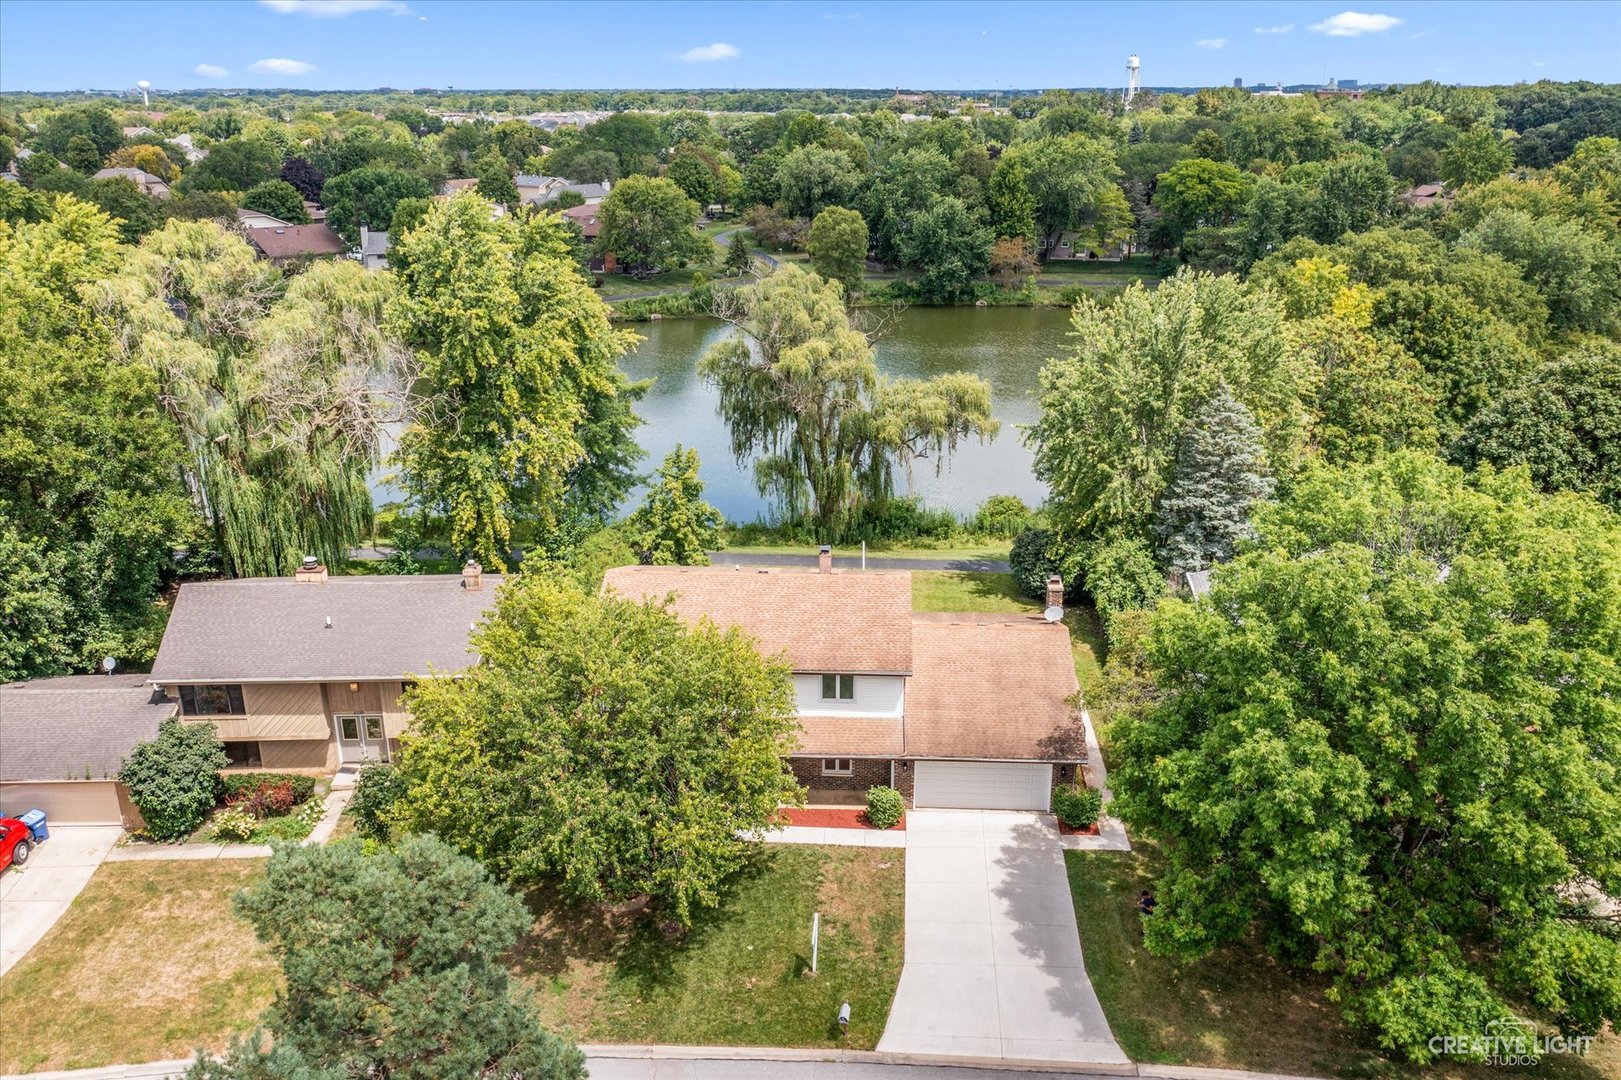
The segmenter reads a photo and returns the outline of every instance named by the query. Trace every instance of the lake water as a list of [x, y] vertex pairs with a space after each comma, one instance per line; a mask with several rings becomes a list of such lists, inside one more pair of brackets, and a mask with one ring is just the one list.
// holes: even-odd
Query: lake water
[[[1062, 309], [1006, 308], [919, 308], [908, 309], [874, 348], [879, 372], [892, 377], [925, 378], [955, 370], [978, 373], [991, 383], [993, 416], [1002, 423], [998, 435], [982, 444], [974, 438], [960, 444], [937, 475], [934, 461], [916, 462], [907, 490], [922, 496], [924, 503], [967, 515], [992, 494], [1014, 494], [1034, 506], [1046, 497], [1045, 487], [1032, 474], [1032, 453], [1023, 443], [1021, 427], [1037, 419], [1037, 376], [1043, 364], [1067, 346], [1068, 312]], [[697, 363], [706, 350], [732, 330], [713, 319], [678, 319], [636, 324], [635, 329], [646, 340], [620, 364], [629, 378], [656, 380], [636, 411], [645, 421], [635, 437], [648, 454], [641, 466], [650, 473], [677, 443], [697, 449], [706, 498], [731, 521], [746, 522], [765, 516], [770, 509], [753, 484], [752, 463], [738, 463], [730, 452], [728, 431], [716, 412], [718, 393], [698, 376]]]

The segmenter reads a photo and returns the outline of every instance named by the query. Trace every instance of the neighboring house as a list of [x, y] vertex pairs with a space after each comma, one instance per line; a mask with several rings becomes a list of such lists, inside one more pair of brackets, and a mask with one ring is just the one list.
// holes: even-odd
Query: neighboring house
[[124, 127], [121, 132], [126, 139], [157, 134], [151, 127], [144, 126]]
[[388, 266], [388, 253], [391, 249], [390, 235], [388, 231], [372, 232], [364, 224], [360, 228], [360, 243], [357, 256], [366, 270], [385, 270]]
[[248, 229], [287, 227], [291, 227], [291, 223], [261, 212], [249, 209], [237, 209], [236, 214], [236, 219], [239, 226]]
[[1100, 249], [1090, 246], [1089, 241], [1078, 233], [1065, 231], [1050, 239], [1052, 243], [1041, 251], [1041, 256], [1045, 261], [1068, 260], [1119, 261], [1130, 255], [1130, 248], [1123, 243]]
[[608, 570], [602, 587], [634, 601], [672, 599], [672, 609], [681, 619], [742, 627], [756, 638], [763, 654], [785, 656], [792, 670], [802, 733], [789, 765], [814, 802], [855, 803], [873, 785], [893, 785], [915, 807], [1047, 810], [1053, 785], [1073, 782], [1086, 755], [1084, 728], [1074, 701], [1078, 688], [1068, 629], [1038, 617], [980, 613], [913, 612], [910, 572], [833, 572], [826, 553], [818, 570], [629, 566]]
[[446, 180], [441, 187], [439, 194], [451, 196], [476, 188], [478, 182], [477, 178], [456, 178]]
[[1443, 183], [1429, 183], [1416, 186], [1402, 193], [1398, 197], [1401, 202], [1410, 207], [1419, 208], [1428, 206], [1439, 200], [1450, 200], [1451, 194]]
[[264, 258], [279, 264], [312, 258], [340, 256], [347, 253], [348, 247], [337, 233], [324, 224], [292, 225], [246, 229], [247, 240]]
[[195, 164], [208, 156], [209, 150], [195, 146], [193, 135], [188, 133], [178, 135], [167, 140], [169, 144], [180, 148], [189, 164]]
[[325, 568], [308, 563], [292, 577], [182, 583], [149, 679], [178, 702], [183, 720], [213, 723], [235, 768], [328, 771], [342, 764], [393, 758], [407, 715], [399, 699], [411, 677], [458, 671], [474, 662], [468, 635], [493, 602], [501, 579], [470, 563], [460, 575], [328, 577]]
[[532, 204], [544, 205], [556, 200], [562, 191], [571, 191], [580, 195], [586, 205], [595, 205], [601, 203], [611, 188], [611, 182], [607, 180], [597, 183], [573, 183], [562, 177], [519, 174], [514, 177], [514, 183], [519, 193], [520, 204]]
[[315, 202], [308, 200], [303, 200], [303, 206], [306, 214], [312, 223], [324, 223], [327, 219], [327, 212], [322, 206]]
[[93, 179], [121, 178], [131, 180], [142, 193], [151, 197], [166, 199], [170, 197], [170, 189], [168, 183], [161, 178], [138, 168], [128, 167], [104, 168], [94, 174]]
[[[574, 222], [580, 228], [583, 239], [594, 244], [600, 234], [599, 206], [593, 205], [582, 205], [562, 210], [562, 216]], [[619, 268], [616, 257], [612, 251], [600, 254], [590, 253], [587, 258], [587, 268], [593, 272], [612, 273], [618, 272]]]
[[160, 723], [175, 713], [177, 704], [157, 691], [143, 674], [66, 676], [0, 685], [0, 812], [12, 816], [32, 808], [44, 810], [52, 824], [121, 825], [130, 828], [145, 827], [123, 787], [115, 780], [123, 761], [137, 744], [155, 737]]

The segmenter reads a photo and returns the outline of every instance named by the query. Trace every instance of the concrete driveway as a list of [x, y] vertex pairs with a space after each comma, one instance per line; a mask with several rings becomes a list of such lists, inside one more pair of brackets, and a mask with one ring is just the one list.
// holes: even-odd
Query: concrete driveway
[[0, 975], [10, 970], [48, 931], [78, 896], [121, 835], [119, 826], [51, 826], [49, 840], [36, 847], [25, 868], [0, 871]]
[[879, 1050], [885, 1052], [1065, 1062], [1123, 1063], [1128, 1060], [1114, 1040], [1085, 970], [1059, 838], [1050, 819], [1034, 813], [912, 810], [908, 814], [906, 868], [906, 955], [902, 976]]

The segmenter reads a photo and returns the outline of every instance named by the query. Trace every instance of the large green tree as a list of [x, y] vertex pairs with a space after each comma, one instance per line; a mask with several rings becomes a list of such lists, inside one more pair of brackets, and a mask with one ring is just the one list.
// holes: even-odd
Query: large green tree
[[807, 240], [807, 249], [813, 269], [823, 277], [841, 283], [848, 298], [860, 290], [868, 251], [868, 232], [866, 223], [858, 211], [832, 206], [821, 211], [812, 222]]
[[839, 288], [791, 264], [784, 264], [758, 284], [731, 293], [719, 311], [739, 332], [713, 346], [700, 362], [700, 373], [720, 389], [719, 412], [730, 428], [732, 449], [740, 462], [754, 457], [756, 482], [761, 493], [776, 498], [794, 520], [809, 520], [823, 537], [832, 541], [859, 508], [892, 495], [895, 469], [927, 454], [940, 464], [963, 438], [993, 436], [999, 425], [990, 417], [990, 390], [984, 378], [966, 373], [944, 374], [928, 380], [880, 378], [868, 337], [852, 326]]
[[1273, 485], [1266, 466], [1259, 425], [1223, 382], [1219, 382], [1204, 403], [1194, 412], [1178, 443], [1177, 454], [1166, 489], [1155, 510], [1154, 530], [1159, 542], [1158, 557], [1163, 566], [1187, 571], [1200, 570], [1233, 557], [1240, 543], [1254, 536], [1249, 517], [1255, 504], [1271, 495]]
[[804, 145], [789, 151], [778, 165], [776, 175], [779, 197], [786, 212], [792, 216], [813, 217], [829, 205], [840, 205], [848, 201], [860, 178], [848, 155], [842, 151], [815, 145]]
[[173, 574], [172, 550], [195, 539], [195, 521], [181, 480], [182, 442], [159, 404], [159, 381], [154, 370], [121, 354], [110, 325], [90, 299], [99, 282], [117, 276], [121, 256], [115, 224], [95, 208], [66, 196], [36, 197], [42, 220], [0, 225], [0, 405], [0, 533], [7, 533], [6, 617], [0, 619], [0, 666], [8, 679], [85, 670], [106, 654], [136, 666], [151, 660], [164, 623], [156, 595]]
[[617, 360], [636, 339], [609, 323], [607, 309], [577, 269], [564, 227], [553, 215], [491, 221], [490, 203], [470, 194], [435, 205], [390, 254], [401, 291], [391, 310], [391, 324], [417, 355], [420, 372], [413, 389], [412, 423], [401, 436], [398, 458], [402, 485], [421, 505], [447, 518], [453, 545], [490, 566], [503, 566], [511, 551], [514, 526], [520, 524], [546, 534], [577, 512], [591, 516], [607, 513], [634, 481], [633, 402], [640, 393], [618, 373]]
[[780, 660], [762, 658], [753, 640], [736, 628], [722, 630], [707, 622], [688, 629], [659, 602], [640, 603], [587, 589], [565, 575], [533, 572], [503, 592], [488, 622], [473, 635], [481, 663], [466, 673], [422, 680], [410, 695], [414, 730], [404, 739], [396, 825], [439, 832], [512, 884], [557, 883], [574, 898], [617, 903], [645, 896], [682, 924], [718, 901], [722, 884], [743, 862], [752, 845], [738, 834], [769, 826], [783, 801], [797, 801], [801, 793], [782, 760], [795, 746], [796, 717], [790, 672]]
[[1184, 271], [1152, 291], [1135, 285], [1107, 306], [1083, 297], [1072, 317], [1074, 346], [1041, 372], [1041, 417], [1031, 428], [1036, 474], [1051, 486], [1054, 523], [1074, 538], [1121, 526], [1141, 532], [1168, 481], [1178, 441], [1193, 413], [1223, 381], [1261, 426], [1269, 465], [1280, 476], [1292, 471], [1303, 447], [1308, 421], [1307, 404], [1317, 376], [1311, 364], [1285, 347], [1283, 311], [1274, 295], [1231, 278]]
[[509, 973], [506, 956], [532, 923], [521, 900], [487, 876], [480, 866], [433, 836], [410, 836], [394, 848], [369, 853], [354, 839], [325, 846], [283, 846], [270, 859], [263, 879], [235, 897], [234, 906], [281, 966], [283, 983], [264, 1018], [275, 1045], [265, 1052], [258, 1037], [234, 1045], [221, 1062], [200, 1053], [186, 1080], [333, 1080], [361, 1076], [425, 1080], [584, 1080], [584, 1056], [571, 1044], [543, 1028], [532, 997]]
[[650, 274], [658, 270], [708, 261], [714, 245], [694, 229], [700, 207], [675, 184], [666, 178], [633, 176], [615, 185], [599, 207], [600, 230], [598, 244], [602, 251], [612, 253], [635, 274]]
[[718, 510], [703, 500], [703, 483], [699, 475], [699, 460], [696, 450], [677, 445], [665, 459], [649, 487], [642, 503], [627, 521], [630, 543], [642, 563], [656, 565], [708, 565], [708, 552], [719, 547], [722, 518]]
[[1609, 342], [1589, 345], [1534, 369], [1475, 416], [1463, 430], [1452, 452], [1458, 459], [1472, 466], [1488, 461], [1500, 466], [1521, 465], [1528, 467], [1534, 480], [1546, 490], [1577, 490], [1589, 492], [1621, 512], [1621, 347]]
[[184, 439], [190, 487], [210, 522], [228, 574], [275, 575], [288, 572], [308, 553], [340, 566], [373, 520], [368, 475], [380, 461], [384, 426], [399, 416], [399, 393], [411, 378], [408, 356], [383, 326], [385, 307], [395, 290], [392, 276], [367, 273], [351, 260], [321, 262], [288, 281], [239, 238], [212, 222], [171, 222], [131, 253], [123, 273], [99, 286], [96, 300], [112, 318], [121, 355], [143, 364], [156, 375], [159, 399]]
[[1086, 242], [1103, 248], [1129, 235], [1132, 219], [1128, 204], [1116, 181], [1119, 174], [1110, 145], [1086, 135], [1077, 134], [1059, 137], [1048, 137], [1015, 145], [1006, 153], [1023, 168], [1035, 205], [1036, 222], [1048, 250], [1062, 231], [1082, 232]]
[[373, 232], [390, 231], [395, 207], [404, 199], [429, 198], [434, 193], [431, 185], [421, 177], [400, 169], [381, 166], [368, 166], [330, 177], [323, 186], [321, 200], [328, 212], [327, 223], [350, 244], [358, 244], [361, 224]]
[[242, 208], [255, 210], [291, 224], [305, 224], [309, 222], [309, 216], [303, 205], [303, 197], [297, 188], [282, 179], [263, 181], [242, 194]]
[[1037, 238], [1036, 203], [1030, 191], [1024, 169], [1017, 157], [1004, 156], [997, 163], [990, 176], [986, 190], [986, 201], [993, 233], [999, 239], [1020, 239], [1033, 244]]
[[1621, 794], [1615, 757], [1621, 742], [1621, 571], [1621, 520], [1586, 495], [1541, 496], [1522, 471], [1467, 475], [1426, 455], [1403, 451], [1369, 465], [1315, 471], [1294, 484], [1288, 500], [1258, 515], [1259, 545], [1219, 570], [1208, 600], [1161, 602], [1152, 618], [1146, 661], [1155, 688], [1113, 723], [1115, 807], [1127, 822], [1159, 839], [1168, 860], [1145, 931], [1150, 951], [1190, 959], [1256, 934], [1282, 961], [1326, 972], [1345, 1015], [1414, 1063], [1432, 1059], [1437, 1035], [1481, 1038], [1506, 1016], [1533, 1013], [1567, 1035], [1593, 1035], [1621, 1015], [1621, 932], [1595, 909], [1596, 892], [1621, 896]]
[[1188, 231], [1203, 226], [1229, 225], [1242, 210], [1250, 197], [1254, 182], [1252, 177], [1230, 164], [1201, 158], [1189, 158], [1178, 162], [1167, 172], [1159, 176], [1152, 204], [1161, 214], [1172, 236], [1179, 241]]
[[921, 299], [931, 303], [955, 303], [971, 297], [975, 283], [983, 279], [989, 268], [993, 235], [983, 222], [981, 213], [954, 196], [936, 196], [912, 221], [899, 246], [900, 263], [916, 274], [916, 286]]

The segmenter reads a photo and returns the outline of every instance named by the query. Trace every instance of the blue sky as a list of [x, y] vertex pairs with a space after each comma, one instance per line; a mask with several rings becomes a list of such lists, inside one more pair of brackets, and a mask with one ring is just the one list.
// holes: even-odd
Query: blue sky
[[1120, 84], [1127, 53], [1141, 54], [1145, 86], [1318, 81], [1332, 75], [1361, 81], [1507, 83], [1546, 77], [1621, 82], [1621, 2], [1387, 2], [1383, 0], [1171, 3], [961, 2], [592, 2], [536, 3], [429, 0], [194, 0], [188, 2], [0, 0], [0, 90], [125, 89], [144, 77], [158, 87], [440, 88], [777, 87], [1037, 88]]

